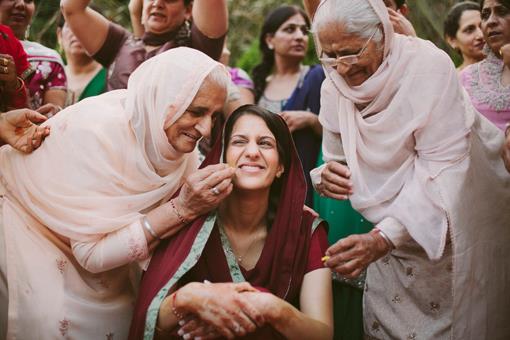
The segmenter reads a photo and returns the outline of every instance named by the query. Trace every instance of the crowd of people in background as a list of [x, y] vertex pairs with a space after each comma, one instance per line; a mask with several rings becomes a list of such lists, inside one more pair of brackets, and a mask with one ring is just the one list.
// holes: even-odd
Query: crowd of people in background
[[[444, 22], [444, 39], [457, 54], [456, 63], [431, 42], [420, 38], [409, 18], [410, 9], [404, 0], [304, 0], [302, 7], [280, 3], [261, 22], [258, 43], [260, 62], [250, 71], [231, 66], [228, 45], [229, 17], [227, 0], [129, 0], [131, 27], [124, 27], [106, 18], [90, 0], [62, 0], [56, 32], [61, 51], [27, 39], [38, 2], [30, 0], [0, 0], [0, 144], [0, 182], [0, 339], [162, 339], [250, 338], [255, 339], [510, 339], [510, 43], [510, 0], [459, 1], [449, 9]], [[308, 65], [303, 62], [313, 42], [317, 63]]]

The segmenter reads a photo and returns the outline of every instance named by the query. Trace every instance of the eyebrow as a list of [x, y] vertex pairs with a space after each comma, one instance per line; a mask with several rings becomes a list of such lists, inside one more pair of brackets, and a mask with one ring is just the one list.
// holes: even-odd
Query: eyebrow
[[[262, 139], [270, 139], [276, 142], [276, 139], [273, 137], [268, 135], [264, 135], [257, 138]], [[233, 134], [232, 136], [231, 134], [231, 138], [236, 137], [238, 137], [247, 139], [249, 138], [245, 135], [241, 134]]]

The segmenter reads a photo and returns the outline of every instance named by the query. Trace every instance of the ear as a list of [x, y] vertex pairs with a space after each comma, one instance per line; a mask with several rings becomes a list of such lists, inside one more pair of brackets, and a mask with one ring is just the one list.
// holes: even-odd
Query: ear
[[193, 2], [192, 0], [186, 7], [185, 12], [185, 16], [186, 20], [190, 20], [192, 16]]
[[398, 10], [400, 13], [406, 17], [408, 16], [409, 12], [409, 6], [408, 8], [407, 4], [403, 4]]
[[278, 168], [276, 173], [276, 177], [279, 178], [283, 175], [284, 171], [284, 169], [283, 165], [280, 164]]
[[58, 43], [59, 43], [61, 47], [62, 45], [62, 29], [59, 27], [57, 27], [57, 31], [56, 31]]
[[458, 48], [457, 44], [457, 40], [454, 38], [452, 38], [448, 36], [446, 38], [447, 43], [454, 49], [457, 49]]
[[265, 38], [265, 41], [269, 49], [272, 50], [274, 49], [274, 46], [272, 42], [274, 38], [275, 37], [271, 34], [267, 34]]

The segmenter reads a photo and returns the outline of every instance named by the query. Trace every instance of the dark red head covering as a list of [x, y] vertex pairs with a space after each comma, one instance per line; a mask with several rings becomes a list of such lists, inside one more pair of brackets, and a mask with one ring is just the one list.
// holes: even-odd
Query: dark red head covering
[[[255, 286], [264, 288], [279, 297], [289, 302], [295, 302], [298, 298], [306, 268], [311, 236], [311, 227], [315, 217], [311, 213], [303, 211], [306, 192], [306, 183], [301, 165], [292, 141], [290, 149], [284, 151], [290, 153], [290, 164], [282, 177], [282, 186], [280, 198], [278, 202], [276, 214], [264, 247], [273, 250], [263, 267], [268, 269], [256, 277], [256, 282], [250, 282]], [[129, 339], [143, 339], [147, 309], [159, 290], [171, 279], [187, 256], [195, 239], [207, 216], [202, 216], [183, 229], [172, 238], [160, 244], [153, 255], [149, 268], [143, 278], [140, 289], [131, 327]], [[201, 167], [218, 163], [220, 159], [222, 147], [220, 137]], [[285, 129], [286, 137], [292, 140], [289, 130]], [[219, 263], [218, 269], [226, 266]], [[225, 262], [225, 258], [216, 260]], [[277, 116], [280, 120], [284, 121], [281, 117]]]

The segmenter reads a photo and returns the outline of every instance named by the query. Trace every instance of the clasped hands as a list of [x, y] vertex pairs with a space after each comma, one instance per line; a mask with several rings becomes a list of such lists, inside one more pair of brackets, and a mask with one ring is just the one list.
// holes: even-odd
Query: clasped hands
[[[363, 270], [371, 263], [377, 260], [386, 254], [391, 249], [391, 245], [375, 230], [368, 233], [356, 235], [351, 235], [338, 241], [326, 250], [327, 259], [325, 263], [330, 269], [348, 278], [354, 278], [360, 275]], [[320, 195], [340, 200], [345, 200], [354, 193], [353, 184], [350, 179], [351, 173], [348, 167], [338, 162], [329, 161], [321, 172], [321, 182], [315, 187]]]
[[278, 309], [277, 298], [272, 294], [260, 292], [248, 283], [204, 283], [192, 282], [179, 289], [175, 299], [169, 295], [163, 303], [159, 313], [158, 327], [165, 331], [171, 330], [172, 326], [168, 324], [170, 309], [163, 307], [165, 303], [175, 303], [174, 308], [184, 316], [179, 322], [178, 335], [186, 339], [198, 338], [203, 339], [211, 339], [221, 337], [225, 337], [230, 339], [243, 336], [254, 331], [271, 320]]

